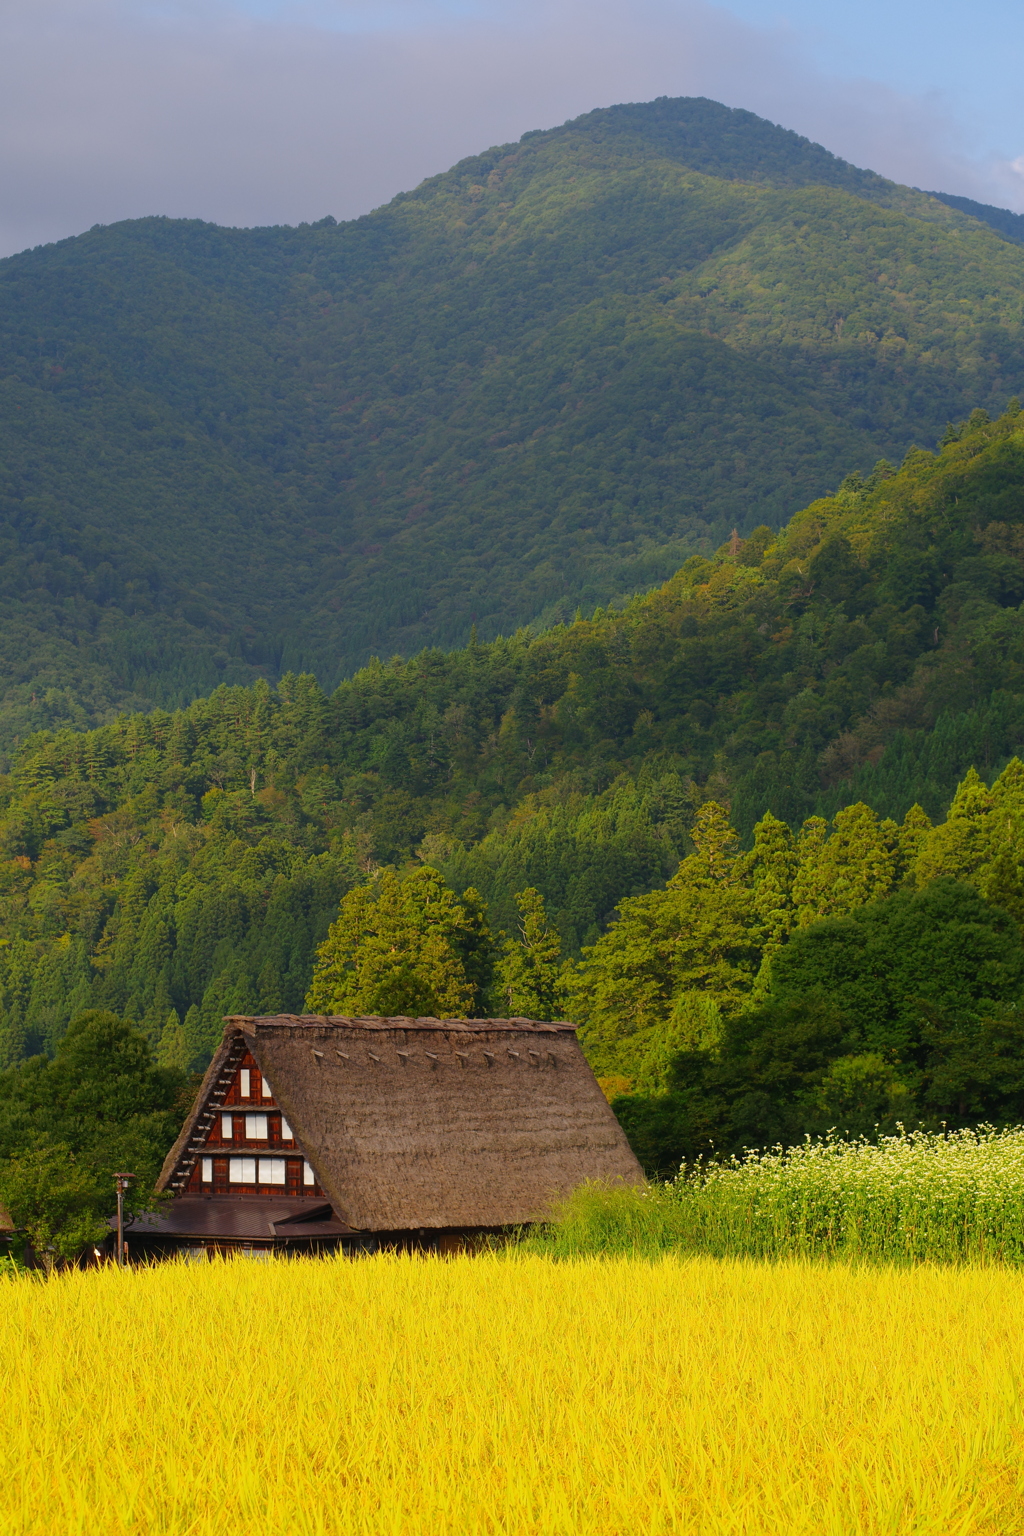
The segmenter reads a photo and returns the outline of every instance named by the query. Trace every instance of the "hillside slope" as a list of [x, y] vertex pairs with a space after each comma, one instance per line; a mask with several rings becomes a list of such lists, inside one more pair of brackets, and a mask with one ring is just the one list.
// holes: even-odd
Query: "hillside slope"
[[706, 558], [694, 556], [656, 593], [563, 627], [367, 667], [327, 697], [310, 677], [219, 690], [181, 712], [128, 716], [92, 732], [61, 731], [27, 743], [0, 789], [0, 1058], [55, 1045], [76, 1007], [110, 1007], [142, 1023], [155, 1040], [172, 1012], [199, 1051], [217, 1038], [223, 1013], [301, 1009], [314, 952], [344, 892], [376, 865], [420, 857], [438, 866], [459, 890], [474, 884], [490, 904], [493, 925], [515, 930], [514, 892], [540, 888], [570, 952], [599, 935], [620, 899], [661, 886], [688, 847], [696, 807], [710, 796], [728, 802], [745, 836], [767, 809], [791, 823], [862, 800], [899, 821], [916, 801], [937, 818], [970, 764], [991, 777], [1024, 743], [1024, 417], [1017, 406], [993, 423], [980, 411], [936, 453], [913, 452], [899, 471], [884, 466], [803, 509], [777, 538], [766, 527]]
[[0, 263], [0, 545], [6, 622], [0, 644], [1, 747], [37, 726], [98, 723], [123, 708], [178, 705], [217, 684], [310, 669], [328, 687], [371, 654], [463, 643], [474, 623], [483, 638], [648, 587], [737, 528], [779, 523], [849, 469], [936, 439], [947, 420], [977, 405], [1000, 410], [1024, 375], [1021, 303], [1024, 250], [960, 210], [846, 164], [793, 133], [705, 100], [666, 100], [604, 110], [473, 158], [354, 223], [243, 231], [155, 218], [95, 230]]

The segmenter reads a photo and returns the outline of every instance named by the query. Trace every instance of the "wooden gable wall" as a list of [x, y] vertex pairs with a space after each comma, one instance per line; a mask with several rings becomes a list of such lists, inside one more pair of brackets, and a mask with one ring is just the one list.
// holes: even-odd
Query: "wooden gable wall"
[[242, 1195], [324, 1198], [324, 1192], [273, 1095], [272, 1087], [247, 1048], [234, 1051], [196, 1118], [196, 1134], [190, 1142], [190, 1154], [195, 1158], [190, 1175], [178, 1193], [192, 1195]]

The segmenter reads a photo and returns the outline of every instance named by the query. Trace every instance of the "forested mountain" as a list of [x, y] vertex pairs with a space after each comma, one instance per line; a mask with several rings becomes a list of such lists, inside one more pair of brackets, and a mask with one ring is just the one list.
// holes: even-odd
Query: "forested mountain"
[[960, 778], [973, 764], [989, 779], [1024, 745], [1024, 421], [1016, 402], [995, 422], [979, 410], [933, 454], [915, 449], [898, 471], [884, 463], [802, 510], [777, 537], [766, 527], [727, 541], [710, 559], [695, 555], [658, 591], [569, 625], [368, 666], [327, 696], [309, 675], [222, 689], [181, 711], [130, 715], [90, 732], [41, 733], [24, 745], [0, 787], [0, 1042], [6, 1060], [56, 1045], [75, 1010], [98, 1006], [134, 1020], [179, 1063], [201, 1061], [219, 1035], [224, 1012], [301, 1009], [311, 980], [314, 953], [344, 895], [383, 865], [435, 865], [455, 891], [479, 890], [493, 930], [517, 931], [516, 893], [538, 889], [569, 957], [601, 937], [621, 900], [661, 889], [691, 848], [696, 809], [709, 799], [727, 803], [745, 845], [767, 811], [796, 830], [809, 814], [828, 818], [859, 801], [899, 823], [915, 804], [940, 821]]
[[973, 199], [940, 192], [930, 192], [929, 196], [936, 198], [947, 205], [986, 223], [1009, 239], [1024, 243], [1024, 214], [1015, 213], [1009, 210], [979, 203]]
[[[119, 709], [177, 706], [215, 687], [308, 670], [328, 689], [368, 656], [464, 642], [571, 615], [652, 586], [693, 553], [709, 554], [731, 531], [776, 526], [855, 467], [929, 443], [973, 406], [1000, 410], [1024, 374], [1024, 252], [994, 210], [959, 208], [850, 166], [793, 133], [703, 99], [664, 100], [600, 111], [472, 158], [355, 222], [242, 231], [156, 217], [108, 227], [0, 262], [0, 541], [4, 622], [0, 643], [0, 747], [18, 744], [32, 728], [109, 722]], [[522, 639], [503, 648], [512, 673], [530, 649]]]

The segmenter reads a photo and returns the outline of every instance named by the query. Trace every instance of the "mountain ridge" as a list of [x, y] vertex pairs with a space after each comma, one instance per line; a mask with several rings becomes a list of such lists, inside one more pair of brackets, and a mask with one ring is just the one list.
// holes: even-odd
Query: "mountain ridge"
[[[1020, 251], [967, 213], [843, 163], [800, 136], [719, 104], [685, 99], [607, 109], [467, 160], [352, 224], [244, 231], [157, 218], [108, 227], [0, 263], [0, 543], [8, 624], [0, 641], [0, 725], [8, 748], [39, 727], [95, 724], [126, 708], [173, 707], [216, 686], [310, 669], [329, 687], [373, 653], [406, 652], [553, 621], [657, 585], [693, 551], [711, 551], [732, 528], [781, 523], [850, 469], [931, 441], [976, 403], [998, 411], [1024, 375]], [[715, 177], [683, 164], [700, 151]]]

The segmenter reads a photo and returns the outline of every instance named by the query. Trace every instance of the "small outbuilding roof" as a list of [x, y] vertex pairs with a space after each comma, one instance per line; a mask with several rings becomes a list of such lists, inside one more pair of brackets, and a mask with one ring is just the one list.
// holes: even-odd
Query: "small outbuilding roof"
[[549, 1202], [589, 1179], [641, 1184], [643, 1174], [579, 1046], [573, 1024], [527, 1020], [273, 1015], [229, 1017], [222, 1044], [207, 1072], [193, 1112], [164, 1165], [158, 1187], [176, 1193], [187, 1185], [200, 1132], [199, 1118], [221, 1075], [241, 1050], [247, 1049], [272, 1084], [273, 1092], [339, 1221], [356, 1232], [508, 1226], [543, 1217]]

